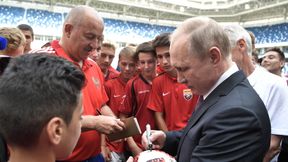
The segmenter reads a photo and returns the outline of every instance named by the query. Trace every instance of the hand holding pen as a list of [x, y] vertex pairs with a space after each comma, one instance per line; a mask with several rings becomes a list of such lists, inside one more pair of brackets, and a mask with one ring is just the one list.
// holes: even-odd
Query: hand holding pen
[[151, 132], [151, 128], [149, 124], [147, 124], [146, 127], [146, 136], [148, 144], [148, 150], [150, 150], [151, 151], [153, 146], [151, 140], [150, 141]]

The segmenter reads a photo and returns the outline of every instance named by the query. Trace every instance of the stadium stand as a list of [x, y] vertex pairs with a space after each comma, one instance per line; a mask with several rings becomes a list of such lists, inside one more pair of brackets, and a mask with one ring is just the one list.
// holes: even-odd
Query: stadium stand
[[[24, 8], [5, 6], [0, 6], [0, 15], [1, 13], [0, 21], [1, 25], [14, 26], [24, 21], [31, 25], [36, 32], [35, 33], [46, 35], [50, 32], [50, 35], [55, 35], [55, 33], [59, 33], [59, 30], [67, 13], [57, 13], [44, 10], [33, 9], [29, 9], [25, 10]], [[153, 39], [157, 35], [163, 32], [169, 32], [173, 31], [176, 27], [171, 27], [155, 25], [136, 22], [125, 21], [110, 19], [104, 19], [105, 25], [105, 30], [104, 32], [106, 36], [112, 38], [119, 37], [129, 39], [137, 38], [140, 39]]]
[[263, 26], [259, 27], [247, 28], [247, 30], [251, 31], [255, 34], [256, 38], [256, 43], [259, 44], [275, 43], [288, 42], [288, 25], [287, 23], [283, 23], [281, 24], [271, 25]]
[[[31, 9], [27, 9], [19, 7], [15, 7], [0, 5], [0, 22], [1, 26], [15, 26], [20, 23], [24, 21], [31, 25], [35, 31], [36, 34], [45, 35], [59, 36], [61, 27], [62, 24], [67, 13], [60, 13], [52, 12], [45, 10]], [[169, 32], [173, 31], [176, 27], [163, 26], [144, 23], [128, 21], [126, 21], [104, 18], [105, 25], [105, 29], [104, 33], [106, 38], [112, 38], [118, 40], [137, 40], [135, 39], [144, 40], [151, 40], [157, 35], [164, 32]], [[288, 23], [284, 23], [282, 24], [270, 25], [258, 27], [247, 28], [247, 30], [251, 31], [255, 34], [256, 38], [256, 43], [259, 44], [277, 43], [288, 42]]]
[[14, 26], [24, 19], [25, 8], [24, 10], [24, 8], [16, 7], [4, 6], [0, 6], [0, 23], [3, 24], [7, 25], [8, 26]]

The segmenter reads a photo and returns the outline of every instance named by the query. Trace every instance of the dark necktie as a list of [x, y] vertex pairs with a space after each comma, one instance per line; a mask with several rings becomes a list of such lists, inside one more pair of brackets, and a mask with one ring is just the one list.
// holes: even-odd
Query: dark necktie
[[194, 111], [196, 111], [202, 104], [204, 100], [202, 95], [200, 96], [199, 97]]

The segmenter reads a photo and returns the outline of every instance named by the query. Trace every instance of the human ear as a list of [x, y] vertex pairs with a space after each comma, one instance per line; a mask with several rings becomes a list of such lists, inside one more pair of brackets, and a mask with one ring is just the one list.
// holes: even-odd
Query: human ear
[[210, 62], [214, 64], [217, 64], [220, 60], [221, 56], [221, 52], [220, 52], [219, 48], [215, 47], [211, 47], [209, 50], [209, 54]]
[[71, 24], [65, 24], [64, 28], [64, 32], [68, 39], [69, 38], [70, 38], [73, 27]]
[[282, 69], [283, 68], [285, 64], [285, 61], [280, 61], [280, 65]]
[[66, 125], [64, 121], [62, 121], [64, 120], [58, 117], [53, 117], [47, 124], [46, 130], [48, 135], [49, 141], [54, 145], [58, 145], [61, 141], [61, 140], [63, 137], [64, 130]]
[[243, 39], [239, 39], [237, 42], [237, 46], [242, 50], [243, 50], [243, 48], [247, 49], [246, 41]]

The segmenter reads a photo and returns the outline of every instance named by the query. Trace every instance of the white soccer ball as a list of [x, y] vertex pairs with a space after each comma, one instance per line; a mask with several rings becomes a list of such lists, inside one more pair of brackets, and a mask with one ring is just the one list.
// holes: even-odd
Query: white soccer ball
[[176, 161], [173, 157], [166, 153], [162, 151], [156, 150], [147, 150], [143, 152], [142, 152], [135, 158], [135, 162], [176, 162]]

